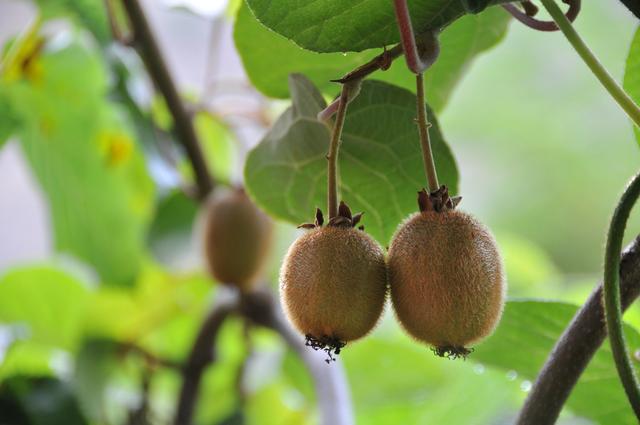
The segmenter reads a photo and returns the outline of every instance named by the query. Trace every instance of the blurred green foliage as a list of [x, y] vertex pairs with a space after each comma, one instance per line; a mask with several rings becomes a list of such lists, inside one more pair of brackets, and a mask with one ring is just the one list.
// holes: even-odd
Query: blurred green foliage
[[[106, 18], [100, 0], [38, 0], [42, 20], [68, 19], [64, 37], [53, 40], [40, 21], [5, 46], [0, 78], [0, 149], [11, 138], [17, 139], [48, 205], [57, 251], [73, 258], [73, 262], [55, 258], [46, 263], [19, 265], [0, 272], [0, 421], [15, 424], [126, 424], [148, 397], [152, 423], [170, 423], [182, 380], [172, 365], [184, 362], [205, 313], [229, 291], [216, 288], [195, 260], [187, 270], [176, 266], [178, 256], [193, 256], [193, 233], [199, 209], [180, 189], [193, 180], [189, 168], [180, 155], [175, 164], [176, 181], [170, 186], [151, 171], [158, 163], [168, 166], [160, 145], [172, 140], [171, 120], [162, 101], [136, 102], [129, 85], [141, 72], [113, 51]], [[582, 302], [598, 278], [604, 229], [615, 199], [628, 177], [638, 169], [638, 155], [628, 123], [557, 35], [534, 34], [514, 24], [507, 38], [508, 18], [500, 9], [490, 8], [480, 14], [459, 19], [442, 33], [442, 56], [427, 78], [427, 95], [441, 122], [437, 139], [441, 172], [451, 186], [457, 186], [459, 167], [463, 208], [476, 214], [493, 227], [505, 256], [511, 295]], [[543, 360], [578, 307], [574, 304], [514, 299], [507, 304], [503, 321], [494, 336], [481, 345], [466, 363], [440, 359], [404, 335], [389, 313], [375, 333], [347, 348], [341, 355], [349, 380], [358, 424], [409, 423], [471, 425], [511, 423]], [[271, 331], [250, 327], [236, 316], [225, 322], [217, 342], [216, 364], [204, 374], [196, 417], [196, 424], [313, 424], [319, 422], [313, 383], [299, 358]], [[353, 201], [353, 208], [366, 210], [365, 224], [384, 243], [402, 217], [415, 207], [414, 194], [422, 175], [417, 146], [406, 146], [408, 159], [371, 155], [347, 145], [357, 139], [365, 144], [382, 134], [376, 142], [398, 154], [393, 138], [412, 126], [413, 83], [400, 58], [387, 72], [375, 74], [386, 82], [369, 82], [353, 105], [345, 136], [343, 182], [370, 193]], [[381, 52], [377, 49], [349, 55], [311, 53], [263, 27], [244, 4], [238, 10], [234, 38], [250, 79], [266, 96], [289, 98], [286, 77], [292, 71], [305, 73], [325, 94], [334, 94], [329, 80]], [[292, 222], [308, 221], [323, 196], [308, 197], [314, 183], [304, 174], [315, 168], [322, 188], [322, 147], [297, 145], [302, 134], [277, 155], [264, 143], [248, 157], [247, 182], [257, 201]], [[574, 423], [574, 414], [600, 424], [634, 423], [605, 343], [575, 389], [561, 422]], [[638, 101], [639, 36], [637, 31], [628, 58], [626, 46], [636, 26], [619, 24], [620, 13], [594, 1], [585, 7], [577, 25], [618, 77], [626, 60], [625, 88]], [[217, 181], [230, 184], [240, 174], [242, 151], [226, 118], [198, 110], [194, 122]], [[310, 148], [319, 149], [315, 158], [288, 162], [300, 179], [295, 196], [283, 199], [285, 175], [258, 173], [257, 158], [268, 165], [307, 155]], [[290, 225], [279, 223], [272, 263], [266, 278], [275, 284], [280, 258], [296, 233]], [[640, 308], [629, 312], [627, 334], [633, 348], [640, 346]], [[306, 121], [313, 121], [319, 105], [299, 104]], [[393, 182], [388, 187], [371, 177], [371, 168]], [[402, 208], [392, 212], [389, 200], [401, 192]], [[375, 215], [384, 212], [387, 220], [375, 227]], [[152, 378], [148, 394], [142, 390], [144, 380]], [[270, 135], [279, 141], [285, 136], [276, 129]], [[301, 98], [322, 100], [318, 92]], [[474, 71], [462, 78], [475, 60]], [[638, 232], [637, 220], [628, 232]], [[280, 213], [285, 206], [296, 214]]]

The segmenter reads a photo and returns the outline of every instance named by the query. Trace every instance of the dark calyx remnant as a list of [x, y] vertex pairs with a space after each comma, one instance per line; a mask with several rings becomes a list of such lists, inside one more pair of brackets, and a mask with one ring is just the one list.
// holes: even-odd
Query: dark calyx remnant
[[446, 358], [452, 360], [460, 358], [466, 360], [467, 356], [475, 350], [463, 347], [455, 346], [440, 346], [431, 348], [431, 349], [435, 355]]
[[[331, 218], [328, 223], [329, 226], [344, 227], [356, 227], [360, 221], [364, 213], [353, 214], [347, 204], [341, 201], [338, 210], [338, 215]], [[314, 223], [305, 223], [298, 226], [298, 228], [311, 229], [321, 227], [324, 222], [323, 212], [318, 208], [316, 208], [316, 217]], [[364, 230], [364, 226], [358, 226], [358, 230]]]
[[455, 209], [462, 199], [461, 196], [450, 197], [449, 194], [448, 189], [444, 184], [438, 189], [430, 193], [429, 193], [424, 189], [418, 192], [418, 204], [421, 212], [429, 211], [442, 212]]
[[305, 345], [312, 348], [316, 351], [321, 350], [326, 352], [328, 357], [325, 361], [328, 365], [329, 364], [337, 359], [334, 356], [340, 355], [341, 349], [345, 347], [346, 343], [336, 338], [323, 335], [318, 338], [308, 334], [305, 337]]

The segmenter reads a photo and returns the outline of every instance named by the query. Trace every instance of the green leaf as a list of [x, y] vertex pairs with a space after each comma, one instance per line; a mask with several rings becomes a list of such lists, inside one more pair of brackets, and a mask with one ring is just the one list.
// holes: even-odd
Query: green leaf
[[[246, 0], [249, 6], [258, 20], [271, 29], [306, 49], [318, 52], [339, 52], [360, 51], [370, 48], [379, 48], [399, 42], [399, 37], [392, 2], [385, 0], [371, 0], [347, 3], [341, 0], [320, 0], [312, 2], [301, 2], [294, 0]], [[429, 30], [442, 29], [463, 15], [466, 11], [463, 2], [447, 0], [409, 0], [409, 5], [412, 15], [413, 28], [416, 33], [423, 33]], [[489, 4], [504, 3], [508, 0], [491, 0]], [[483, 2], [482, 6], [486, 6], [487, 2]], [[260, 44], [258, 39], [254, 42]]]
[[38, 267], [18, 268], [9, 271], [0, 278], [0, 323], [26, 326], [26, 333], [25, 338], [46, 345], [71, 350], [75, 348], [82, 333], [85, 310], [85, 302], [89, 296], [86, 286], [74, 277], [58, 269], [51, 267]]
[[[636, 104], [640, 104], [640, 28], [638, 28], [632, 41], [626, 64], [623, 87], [635, 102]], [[640, 128], [636, 125], [634, 125], [634, 130], [637, 142], [640, 144]]]
[[426, 346], [417, 343], [401, 332], [398, 325], [386, 322], [373, 334], [359, 342], [347, 345], [340, 355], [345, 363], [357, 416], [357, 423], [376, 425], [395, 423], [418, 424], [442, 424], [471, 425], [497, 423], [513, 409], [519, 384], [505, 380], [503, 374], [486, 368], [479, 368], [471, 362], [454, 362], [436, 357]]
[[189, 198], [181, 191], [176, 190], [170, 193], [159, 201], [156, 209], [157, 211], [149, 230], [149, 242], [152, 251], [158, 260], [164, 263], [169, 262], [176, 257], [180, 257], [180, 251], [188, 250], [192, 243], [193, 224], [198, 211], [197, 205], [193, 199]]
[[[378, 81], [364, 81], [360, 95], [349, 105], [339, 158], [341, 198], [355, 211], [365, 211], [364, 224], [368, 232], [384, 245], [388, 242], [396, 227], [408, 214], [417, 211], [416, 192], [426, 184], [417, 127], [414, 123], [416, 96], [406, 90]], [[328, 127], [314, 118], [326, 105], [320, 94], [307, 79], [299, 75], [293, 75], [289, 80], [294, 105], [285, 111], [262, 141], [248, 156], [245, 168], [245, 184], [252, 197], [270, 214], [296, 224], [312, 221], [315, 207], [326, 208], [326, 155], [330, 136]], [[430, 131], [436, 164], [441, 182], [448, 185], [452, 192], [457, 192], [458, 174], [454, 159], [441, 134], [435, 116], [429, 111], [433, 126]]]
[[23, 123], [18, 134], [27, 158], [49, 202], [57, 250], [70, 253], [92, 265], [105, 282], [119, 284], [133, 283], [144, 254], [146, 227], [151, 215], [154, 187], [148, 175], [142, 155], [119, 111], [106, 97], [107, 79], [98, 56], [78, 45], [72, 45], [61, 50], [50, 52], [34, 59], [33, 71], [13, 81], [7, 83], [5, 93]]
[[[334, 53], [320, 54], [304, 50], [282, 36], [266, 28], [258, 22], [244, 4], [238, 12], [234, 29], [234, 38], [236, 46], [248, 75], [253, 84], [265, 95], [278, 98], [290, 97], [286, 79], [290, 73], [302, 73], [315, 83], [322, 92], [338, 91], [338, 86], [329, 80], [338, 78], [379, 54], [380, 50], [346, 54]], [[478, 54], [494, 46], [505, 37], [509, 21], [509, 15], [499, 8], [491, 8], [482, 14], [465, 16], [455, 22], [440, 35], [441, 52], [438, 61], [425, 73], [425, 84], [431, 106], [437, 111], [441, 110], [456, 84]], [[407, 70], [404, 58], [398, 58], [389, 70], [377, 72], [374, 77], [415, 91], [415, 77]], [[261, 49], [255, 48], [255, 40], [260, 40]]]
[[[477, 347], [471, 358], [489, 365], [513, 371], [519, 376], [533, 381], [544, 363], [555, 343], [578, 310], [578, 306], [557, 302], [527, 301], [512, 301], [507, 303], [502, 320], [494, 335], [484, 343]], [[608, 340], [596, 353], [574, 389], [567, 403], [568, 408], [576, 414], [603, 424], [638, 424], [629, 404], [617, 374]], [[640, 347], [640, 334], [630, 326], [625, 326], [625, 333], [630, 347], [634, 350]]]
[[79, 405], [86, 417], [97, 423], [106, 423], [105, 403], [107, 388], [112, 372], [118, 368], [117, 359], [117, 345], [107, 340], [87, 340], [75, 358], [75, 367], [73, 377], [73, 388], [78, 400]]

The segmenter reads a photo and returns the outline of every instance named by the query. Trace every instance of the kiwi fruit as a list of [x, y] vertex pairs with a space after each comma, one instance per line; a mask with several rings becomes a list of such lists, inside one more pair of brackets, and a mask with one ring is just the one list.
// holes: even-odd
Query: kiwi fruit
[[229, 285], [238, 287], [243, 292], [251, 291], [255, 286], [266, 259], [271, 244], [272, 222], [248, 197], [241, 187], [230, 191], [226, 190], [217, 191], [207, 203], [204, 220], [204, 250], [207, 264], [210, 272], [217, 281]]
[[341, 203], [338, 216], [332, 218], [328, 225], [323, 227], [322, 213], [318, 210], [315, 224], [301, 225], [309, 230], [292, 244], [286, 255], [280, 273], [280, 287], [281, 301], [287, 316], [296, 329], [306, 336], [307, 344], [315, 349], [323, 349], [329, 356], [328, 362], [333, 359], [332, 352], [337, 355], [346, 343], [363, 337], [374, 328], [383, 311], [387, 291], [386, 268], [384, 253], [380, 246], [361, 229], [354, 228], [362, 214], [352, 216], [347, 204]]
[[438, 193], [434, 192], [429, 196], [423, 191], [419, 199], [422, 211], [412, 215], [400, 225], [393, 238], [388, 255], [388, 273], [392, 303], [398, 319], [406, 331], [416, 339], [432, 346], [437, 355], [450, 357], [466, 356], [471, 351], [466, 347], [478, 342], [492, 333], [500, 319], [503, 309], [506, 287], [504, 267], [496, 242], [489, 230], [471, 215], [454, 209], [458, 201], [449, 197], [444, 185]]

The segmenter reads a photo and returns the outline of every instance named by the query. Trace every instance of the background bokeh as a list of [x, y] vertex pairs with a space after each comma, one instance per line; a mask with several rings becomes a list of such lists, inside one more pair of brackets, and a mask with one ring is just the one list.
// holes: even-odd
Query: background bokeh
[[[631, 124], [560, 34], [534, 32], [513, 21], [505, 40], [475, 61], [439, 117], [441, 128], [458, 161], [463, 208], [477, 216], [495, 232], [506, 259], [510, 297], [529, 297], [581, 303], [600, 278], [606, 227], [615, 202], [630, 177], [640, 169], [640, 154]], [[454, 362], [438, 359], [400, 333], [389, 314], [371, 338], [343, 353], [359, 423], [484, 424], [509, 424], [531, 385], [531, 377], [519, 376], [515, 370], [487, 366], [480, 361]], [[241, 182], [241, 166], [245, 153], [255, 145], [287, 102], [268, 100], [252, 88], [234, 48], [231, 19], [225, 1], [176, 1], [144, 0], [145, 6], [179, 88], [223, 119], [235, 143], [235, 157], [227, 164], [232, 181]], [[0, 275], [30, 264], [53, 264], [92, 281], [96, 278], [90, 267], [71, 256], [55, 252], [47, 202], [15, 139], [0, 147]], [[245, 411], [250, 423], [301, 423], [314, 417], [312, 388], [300, 365], [267, 331], [259, 331], [254, 341], [256, 353], [247, 373], [248, 392], [256, 394]], [[616, 80], [621, 80], [630, 43], [638, 23], [619, 2], [586, 2], [575, 26]], [[236, 370], [244, 351], [240, 322], [232, 322], [223, 332], [221, 360], [205, 383], [203, 407], [199, 410], [199, 423], [220, 423], [235, 412], [236, 399], [220, 393], [233, 376], [222, 369]], [[197, 239], [189, 233], [154, 246], [152, 252], [165, 268], [160, 272], [152, 265], [145, 275], [151, 282], [154, 273], [197, 275], [194, 292], [209, 300]], [[178, 358], [184, 355], [205, 303], [197, 304], [187, 316], [170, 321], [145, 342]], [[24, 29], [37, 11], [28, 1], [0, 0], [0, 45]], [[138, 396], [134, 378], [136, 365], [129, 361], [113, 380], [107, 406], [135, 404]], [[170, 415], [178, 379], [169, 372], [159, 372], [154, 397], [158, 424]], [[297, 233], [292, 225], [278, 222], [278, 236], [267, 276], [275, 283], [281, 257]], [[148, 161], [160, 193], [176, 186], [176, 175], [157, 159]], [[152, 91], [141, 76], [133, 84], [132, 91], [146, 103], [152, 102]], [[69, 23], [62, 18], [47, 25], [47, 32], [72, 36]], [[640, 232], [640, 219], [636, 214], [628, 228], [627, 241]], [[0, 363], [11, 342], [0, 333]], [[634, 306], [626, 318], [640, 325], [640, 308]], [[69, 370], [78, 364], [64, 355], [56, 360]], [[563, 423], [590, 423], [565, 412]], [[282, 373], [268, 370], [274, 364], [282, 365]], [[116, 424], [119, 414], [106, 415]], [[148, 299], [140, 288], [140, 303]]]

